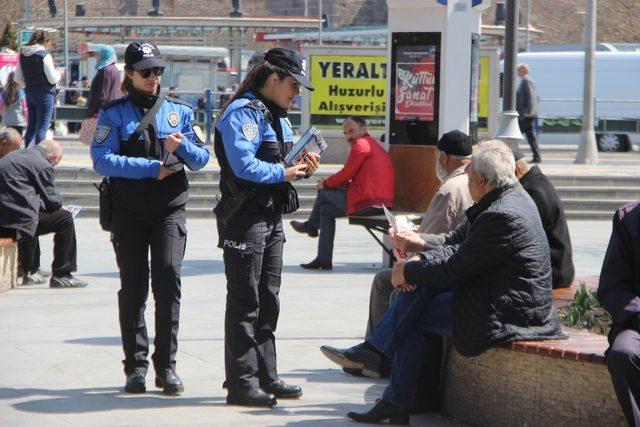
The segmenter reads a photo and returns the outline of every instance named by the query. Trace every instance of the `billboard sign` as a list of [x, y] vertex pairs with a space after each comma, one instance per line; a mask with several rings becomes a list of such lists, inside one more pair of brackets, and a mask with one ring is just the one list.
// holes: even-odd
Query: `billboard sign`
[[310, 124], [314, 126], [333, 127], [341, 127], [345, 118], [353, 115], [362, 116], [372, 128], [384, 128], [386, 109], [386, 94], [387, 60], [386, 56], [340, 55], [310, 55], [310, 77], [315, 90], [310, 93]]

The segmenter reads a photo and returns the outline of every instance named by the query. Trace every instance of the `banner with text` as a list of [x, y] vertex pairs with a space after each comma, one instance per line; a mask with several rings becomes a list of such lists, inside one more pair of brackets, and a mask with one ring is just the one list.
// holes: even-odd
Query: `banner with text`
[[371, 128], [378, 129], [383, 129], [385, 125], [387, 72], [387, 56], [370, 56], [312, 55], [310, 59], [311, 81], [315, 89], [310, 95], [310, 122], [312, 126], [335, 127], [341, 127], [345, 118], [355, 115], [363, 117]]
[[397, 48], [396, 56], [395, 104], [394, 119], [400, 121], [433, 121], [435, 112], [435, 91], [437, 90], [435, 66], [436, 45], [426, 45], [424, 46], [402, 46]]
[[19, 55], [17, 54], [0, 53], [0, 85], [4, 86], [10, 73], [14, 71], [18, 63], [19, 59]]

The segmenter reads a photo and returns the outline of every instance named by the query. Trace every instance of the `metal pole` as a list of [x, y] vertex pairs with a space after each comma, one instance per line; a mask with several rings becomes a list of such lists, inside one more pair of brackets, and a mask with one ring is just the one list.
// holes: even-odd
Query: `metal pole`
[[505, 51], [504, 64], [504, 84], [503, 111], [511, 111], [515, 110], [515, 98], [516, 88], [515, 69], [517, 58], [518, 24], [517, 20], [518, 14], [519, 4], [518, 0], [507, 0], [506, 5]]
[[597, 0], [587, 0], [586, 32], [586, 41], [584, 61], [584, 81], [583, 104], [583, 118], [581, 134], [581, 142], [576, 156], [575, 163], [580, 164], [598, 164], [598, 154], [594, 128], [594, 104], [595, 82], [595, 61], [594, 54], [596, 43]]
[[517, 57], [518, 22], [517, 21], [519, 4], [518, 0], [506, 0], [506, 7], [505, 45], [504, 54], [503, 93], [503, 110], [499, 127], [495, 137], [502, 140], [506, 143], [518, 144], [523, 138], [519, 128], [515, 95], [516, 91], [515, 68]]
[[318, 11], [319, 9], [319, 45], [321, 45], [323, 44], [322, 35], [323, 26], [322, 17], [322, 0], [318, 0], [319, 2]]
[[531, 0], [527, 0], [527, 4], [526, 23], [526, 38], [525, 51], [529, 52], [530, 48], [530, 31], [529, 31], [531, 15]]
[[30, 19], [30, 14], [31, 4], [30, 0], [24, 0], [24, 19], [25, 21], [29, 21]]
[[68, 29], [67, 6], [67, 0], [64, 0], [63, 3], [64, 28], [64, 50], [65, 72], [64, 80], [65, 84], [65, 87], [69, 87], [69, 67], [68, 44]]
[[205, 89], [205, 118], [206, 144], [209, 145], [211, 144], [212, 124], [212, 96], [211, 89]]
[[304, 16], [307, 17], [308, 15], [308, 0], [304, 0]]

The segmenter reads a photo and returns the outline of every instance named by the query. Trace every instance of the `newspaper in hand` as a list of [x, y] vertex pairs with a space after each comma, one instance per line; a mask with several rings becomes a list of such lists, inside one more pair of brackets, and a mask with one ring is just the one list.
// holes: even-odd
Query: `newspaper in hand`
[[314, 127], [312, 127], [301, 136], [297, 143], [295, 143], [290, 152], [285, 157], [284, 162], [288, 167], [302, 163], [308, 153], [315, 153], [319, 155], [323, 154], [327, 147], [327, 145], [321, 134], [320, 130]]
[[[406, 216], [394, 216], [392, 212], [383, 204], [382, 205], [383, 211], [390, 225], [394, 230], [397, 234], [399, 229], [411, 229], [410, 222]], [[402, 249], [398, 247], [394, 247], [393, 252], [397, 260], [402, 260], [407, 258], [406, 252]]]
[[83, 208], [82, 206], [76, 205], [67, 205], [62, 207], [62, 209], [63, 209], [70, 212], [71, 213], [73, 218], [75, 218], [80, 212]]

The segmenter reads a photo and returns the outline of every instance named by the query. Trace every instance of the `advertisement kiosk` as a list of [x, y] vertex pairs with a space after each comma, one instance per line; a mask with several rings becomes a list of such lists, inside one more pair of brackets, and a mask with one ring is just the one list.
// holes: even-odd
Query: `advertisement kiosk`
[[490, 4], [490, 0], [387, 0], [389, 14], [387, 56], [388, 65], [386, 127], [387, 141], [396, 172], [396, 202], [393, 210], [401, 211], [424, 212], [428, 205], [439, 183], [435, 175], [436, 144], [441, 135], [452, 130], [459, 130], [476, 137], [478, 124], [479, 49], [481, 14]]

